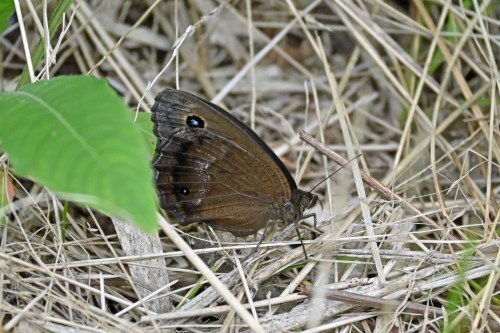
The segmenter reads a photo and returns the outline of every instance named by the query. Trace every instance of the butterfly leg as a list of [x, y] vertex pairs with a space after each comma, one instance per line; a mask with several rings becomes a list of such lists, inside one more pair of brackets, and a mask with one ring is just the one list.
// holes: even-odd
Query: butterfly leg
[[[302, 248], [303, 248], [304, 255], [306, 262], [308, 259], [308, 257], [306, 251], [305, 246], [303, 242], [302, 237], [300, 234], [298, 226], [299, 222], [297, 221], [294, 222], [296, 231], [299, 239], [301, 243]], [[301, 221], [312, 217], [314, 221], [314, 229], [316, 229], [317, 225], [317, 217], [315, 213], [311, 213], [311, 214], [304, 215], [301, 219]]]
[[307, 262], [308, 258], [304, 243], [303, 244], [302, 236], [300, 234], [298, 226], [298, 221], [294, 221], [294, 224], [297, 235], [301, 243], [302, 249], [303, 249], [304, 257]]
[[317, 227], [317, 217], [315, 213], [310, 213], [312, 214], [309, 214], [302, 216], [301, 220], [304, 220], [308, 218], [312, 217], [314, 221], [314, 229], [318, 228]]
[[266, 223], [263, 231], [262, 236], [259, 241], [256, 247], [253, 252], [254, 253], [256, 253], [258, 250], [260, 246], [265, 238], [268, 228], [271, 222], [270, 221], [266, 221], [268, 222]]

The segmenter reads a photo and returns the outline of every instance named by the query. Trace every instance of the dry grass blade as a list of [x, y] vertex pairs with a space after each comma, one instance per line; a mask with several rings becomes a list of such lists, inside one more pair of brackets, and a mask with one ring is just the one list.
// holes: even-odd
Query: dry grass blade
[[[419, 221], [437, 229], [441, 229], [441, 227], [432, 220], [423, 214], [416, 208], [401, 197], [382, 184], [380, 182], [364, 172], [360, 172], [362, 180], [376, 191], [386, 200], [395, 202], [399, 204], [409, 213], [414, 215]], [[336, 162], [341, 167], [350, 170], [349, 161], [344, 158], [328, 147], [326, 146], [304, 131], [300, 131], [300, 138], [322, 153], [326, 155]]]
[[[351, 293], [338, 290], [332, 290], [328, 289], [320, 292], [324, 294], [326, 299], [332, 300], [364, 306], [391, 312], [396, 310], [400, 307], [405, 311], [416, 314], [426, 315], [430, 315], [433, 317], [440, 317], [444, 315], [444, 313], [441, 309], [418, 304], [412, 303], [402, 304], [398, 301], [386, 300], [368, 296]], [[315, 293], [319, 292], [317, 289], [305, 287], [304, 286], [303, 293], [311, 297]]]

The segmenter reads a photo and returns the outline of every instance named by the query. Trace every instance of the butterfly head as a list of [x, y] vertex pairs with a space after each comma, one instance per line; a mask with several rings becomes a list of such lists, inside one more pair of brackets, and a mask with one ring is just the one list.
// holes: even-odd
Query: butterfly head
[[314, 194], [300, 190], [301, 189], [295, 189], [292, 194], [292, 198], [284, 203], [281, 212], [281, 219], [286, 223], [292, 223], [296, 222], [302, 218], [305, 210], [314, 207], [318, 201], [318, 197]]
[[302, 217], [304, 210], [312, 208], [318, 203], [318, 196], [310, 192], [306, 192], [299, 189], [297, 189], [293, 192], [291, 201], [298, 207], [300, 211]]

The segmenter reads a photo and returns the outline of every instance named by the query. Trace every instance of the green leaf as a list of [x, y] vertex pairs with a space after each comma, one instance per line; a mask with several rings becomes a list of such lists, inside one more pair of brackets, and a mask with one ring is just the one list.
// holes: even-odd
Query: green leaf
[[148, 157], [147, 147], [138, 127], [133, 124], [132, 115], [122, 101], [105, 81], [83, 76], [67, 76], [39, 82], [24, 87], [17, 92], [0, 94], [0, 139], [17, 174], [26, 177], [32, 177], [65, 198], [91, 206], [113, 216], [135, 222], [144, 229], [150, 231], [156, 230], [156, 220], [157, 200], [153, 184], [153, 176]]
[[136, 124], [139, 128], [142, 134], [147, 146], [148, 152], [152, 158], [154, 155], [157, 140], [153, 132], [153, 123], [151, 119], [151, 114], [143, 112], [137, 113]]
[[2, 32], [8, 27], [9, 23], [9, 19], [13, 13], [15, 8], [13, 0], [0, 0], [0, 32]]
[[6, 223], [6, 216], [2, 212], [3, 208], [8, 206], [14, 196], [14, 189], [12, 184], [10, 181], [9, 177], [1, 170], [0, 171], [0, 225]]

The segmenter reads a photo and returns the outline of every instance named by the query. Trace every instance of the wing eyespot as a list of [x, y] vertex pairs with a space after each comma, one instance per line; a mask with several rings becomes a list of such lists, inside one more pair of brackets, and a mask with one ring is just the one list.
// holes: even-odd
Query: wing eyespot
[[190, 192], [189, 188], [185, 187], [181, 187], [179, 191], [182, 195], [187, 196], [191, 193]]
[[186, 125], [192, 128], [205, 128], [205, 121], [202, 117], [195, 115], [190, 115], [186, 117]]

